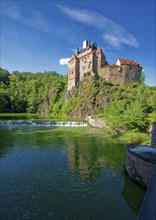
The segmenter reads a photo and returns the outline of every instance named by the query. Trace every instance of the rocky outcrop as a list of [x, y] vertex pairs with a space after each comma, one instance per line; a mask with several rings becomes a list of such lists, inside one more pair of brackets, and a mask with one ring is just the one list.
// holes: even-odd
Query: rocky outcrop
[[106, 127], [106, 124], [103, 118], [94, 118], [90, 116], [89, 116], [85, 119], [87, 119], [89, 125], [94, 126], [92, 127], [102, 128]]
[[65, 98], [65, 103], [71, 98], [74, 96], [75, 88], [74, 86], [72, 89], [68, 91], [69, 90], [66, 91]]

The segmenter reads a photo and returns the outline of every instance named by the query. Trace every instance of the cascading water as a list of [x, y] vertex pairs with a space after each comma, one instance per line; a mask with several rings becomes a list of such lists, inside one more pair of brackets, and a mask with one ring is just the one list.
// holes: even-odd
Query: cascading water
[[49, 127], [47, 126], [56, 127], [83, 127], [88, 126], [88, 123], [87, 122], [71, 121], [34, 121], [18, 120], [2, 120], [4, 121], [0, 121], [0, 126], [40, 126]]

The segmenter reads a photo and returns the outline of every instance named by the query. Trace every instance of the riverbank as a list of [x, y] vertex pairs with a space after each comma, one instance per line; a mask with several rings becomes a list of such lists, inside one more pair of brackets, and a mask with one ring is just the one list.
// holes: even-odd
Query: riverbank
[[48, 116], [43, 116], [39, 114], [35, 113], [0, 113], [0, 120], [34, 120], [38, 121], [36, 120], [52, 121], [76, 121], [80, 122], [85, 121], [87, 120], [80, 118], [74, 118], [60, 117]]
[[[4, 125], [9, 125], [15, 126], [17, 124], [21, 126], [22, 126], [22, 124], [25, 126], [29, 126], [36, 125], [41, 126], [41, 124], [44, 126], [65, 126], [63, 127], [72, 126], [87, 126], [87, 122], [85, 120], [79, 119], [75, 120], [71, 118], [70, 120], [58, 118], [41, 118], [40, 115], [36, 114], [24, 113], [1, 113], [0, 116], [1, 126]], [[149, 133], [144, 133], [133, 130], [125, 131], [122, 133], [118, 134], [115, 130], [111, 129], [108, 128], [105, 124], [104, 120], [101, 118], [94, 119], [90, 117], [89, 120], [87, 117], [88, 124], [91, 126], [101, 130], [107, 138], [116, 139], [116, 140], [125, 144], [135, 144], [146, 145], [150, 145], [150, 142], [151, 138]]]

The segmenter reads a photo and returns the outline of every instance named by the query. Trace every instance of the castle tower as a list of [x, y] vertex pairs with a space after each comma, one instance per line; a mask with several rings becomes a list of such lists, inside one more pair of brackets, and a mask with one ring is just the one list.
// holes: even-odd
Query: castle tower
[[100, 77], [101, 74], [101, 68], [106, 65], [106, 58], [101, 48], [98, 48], [96, 51], [96, 63], [97, 67], [96, 72]]
[[68, 66], [68, 91], [72, 89], [72, 88], [76, 86], [79, 80], [79, 63], [78, 59], [74, 54], [70, 60], [69, 59]]

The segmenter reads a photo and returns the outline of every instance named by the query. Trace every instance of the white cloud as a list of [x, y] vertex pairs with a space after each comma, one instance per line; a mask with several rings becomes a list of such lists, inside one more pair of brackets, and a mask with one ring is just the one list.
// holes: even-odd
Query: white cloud
[[125, 29], [120, 25], [116, 23], [110, 19], [96, 12], [87, 10], [81, 10], [72, 8], [68, 8], [60, 5], [57, 5], [57, 6], [62, 13], [63, 13], [74, 20], [88, 25], [100, 30], [103, 38], [107, 43], [117, 48], [119, 48], [123, 45], [126, 45], [138, 48], [139, 47], [139, 43], [137, 39]]
[[22, 18], [22, 17], [21, 13], [19, 9], [16, 5], [12, 4], [8, 4], [4, 3], [2, 5], [2, 12], [7, 16], [11, 17], [13, 19], [17, 20], [21, 20]]
[[68, 65], [68, 60], [69, 62], [70, 58], [62, 58], [59, 60], [59, 64], [62, 65]]
[[104, 34], [103, 37], [107, 42], [113, 46], [118, 47], [119, 47], [120, 43], [120, 39], [119, 39], [115, 36], [112, 34]]
[[42, 12], [36, 11], [38, 12], [33, 12], [31, 17], [29, 18], [25, 18], [22, 14], [19, 8], [14, 4], [8, 4], [4, 3], [2, 6], [2, 11], [4, 15], [24, 24], [30, 26], [40, 29], [41, 29], [48, 32], [51, 30], [52, 30], [51, 24], [46, 20], [43, 17], [41, 13]]
[[43, 30], [48, 32], [49, 31], [51, 30], [50, 25], [42, 16], [43, 15], [39, 12], [34, 12], [32, 18], [28, 19], [25, 19], [24, 23], [25, 21], [25, 25], [26, 24], [33, 27], [39, 28]]

